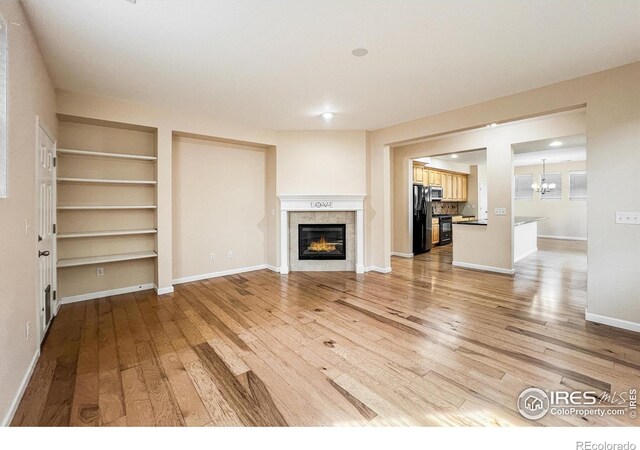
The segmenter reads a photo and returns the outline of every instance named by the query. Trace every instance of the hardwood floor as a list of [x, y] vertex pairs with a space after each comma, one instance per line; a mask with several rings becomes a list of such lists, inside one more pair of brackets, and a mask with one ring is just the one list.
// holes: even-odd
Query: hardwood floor
[[285, 277], [267, 270], [179, 285], [173, 295], [160, 297], [149, 291], [62, 306], [55, 321], [12, 425], [134, 426], [138, 425], [185, 426], [479, 425], [638, 425], [630, 417], [547, 416], [536, 422], [523, 419], [516, 409], [516, 399], [524, 388], [533, 386], [545, 389], [584, 389], [617, 393], [640, 386], [640, 335], [583, 321], [586, 298], [586, 247], [585, 243], [541, 240], [539, 252], [518, 263], [515, 277], [451, 268], [451, 245], [412, 259], [393, 258], [393, 274], [292, 273]]

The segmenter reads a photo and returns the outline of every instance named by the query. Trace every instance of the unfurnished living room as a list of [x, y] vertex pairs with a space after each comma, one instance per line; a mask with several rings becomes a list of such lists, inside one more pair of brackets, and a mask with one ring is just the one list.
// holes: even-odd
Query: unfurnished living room
[[[116, 427], [125, 436], [129, 427], [278, 427], [302, 427], [325, 436], [348, 427], [385, 427], [393, 434], [419, 426], [421, 439], [439, 427], [451, 445], [468, 438], [467, 448], [495, 427], [541, 428], [540, 440], [565, 432], [576, 449], [577, 427], [589, 427], [611, 443], [627, 444], [637, 424], [636, 394], [640, 381], [640, 2], [636, 0], [92, 0], [1, 0], [0, 17], [0, 425], [40, 433], [51, 427]], [[493, 449], [514, 435], [491, 434]]]

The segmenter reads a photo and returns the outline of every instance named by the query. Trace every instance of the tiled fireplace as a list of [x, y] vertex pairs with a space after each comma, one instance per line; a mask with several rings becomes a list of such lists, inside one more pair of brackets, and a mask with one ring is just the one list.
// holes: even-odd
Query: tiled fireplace
[[364, 243], [363, 196], [280, 196], [281, 208], [281, 261], [280, 272], [285, 274], [291, 271], [349, 271], [364, 272], [364, 256], [363, 247]]

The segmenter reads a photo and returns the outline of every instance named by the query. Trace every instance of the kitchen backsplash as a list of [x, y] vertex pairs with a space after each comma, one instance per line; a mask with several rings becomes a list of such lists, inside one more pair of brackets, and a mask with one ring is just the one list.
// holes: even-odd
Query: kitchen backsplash
[[454, 215], [459, 214], [458, 207], [459, 203], [455, 202], [432, 202], [432, 214], [450, 214]]

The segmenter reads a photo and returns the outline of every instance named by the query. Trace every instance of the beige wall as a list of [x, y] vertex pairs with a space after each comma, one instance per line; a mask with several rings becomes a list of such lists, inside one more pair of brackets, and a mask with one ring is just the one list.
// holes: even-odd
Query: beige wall
[[286, 131], [278, 133], [277, 152], [277, 166], [278, 170], [277, 185], [277, 194], [364, 194], [366, 190], [366, 133], [362, 131]]
[[[366, 246], [369, 265], [389, 267], [391, 247], [390, 239], [390, 196], [391, 190], [389, 145], [411, 140], [482, 127], [490, 123], [530, 117], [581, 105], [587, 106], [587, 155], [589, 178], [589, 198], [588, 227], [591, 240], [588, 252], [588, 313], [640, 324], [640, 296], [634, 281], [640, 271], [640, 226], [616, 225], [614, 219], [615, 211], [640, 211], [640, 180], [637, 176], [640, 159], [637, 144], [640, 139], [640, 62], [606, 71], [462, 108], [375, 131], [369, 134], [369, 167], [371, 182], [368, 197]], [[489, 204], [491, 209], [506, 199], [491, 199], [491, 186]], [[511, 238], [511, 231], [501, 238], [507, 247]], [[511, 187], [512, 179], [504, 187]]]
[[[55, 101], [54, 90], [35, 40], [18, 1], [2, 1], [0, 5], [0, 12], [8, 26], [8, 197], [0, 199], [0, 283], [1, 288], [0, 316], [0, 425], [4, 425], [34, 355], [38, 348], [37, 338], [36, 279], [35, 192], [35, 180], [36, 114], [40, 117], [52, 131], [56, 133]], [[31, 335], [27, 341], [24, 337], [26, 321], [31, 321]], [[25, 231], [25, 222], [30, 226]], [[14, 21], [22, 26], [10, 24]]]
[[[570, 186], [569, 171], [585, 171], [587, 165], [586, 161], [546, 164], [546, 173], [562, 173], [562, 199], [543, 200], [540, 194], [533, 193], [533, 200], [515, 200], [515, 216], [545, 216], [549, 219], [538, 223], [538, 235], [560, 237], [587, 239], [587, 200], [569, 200]], [[514, 175], [533, 174], [534, 181], [539, 183], [540, 176], [542, 172], [542, 165], [515, 167]]]
[[[408, 170], [409, 161], [415, 157], [449, 153], [482, 148], [487, 148], [487, 178], [489, 215], [487, 228], [481, 234], [474, 230], [478, 242], [472, 245], [467, 245], [471, 238], [463, 241], [454, 236], [454, 261], [487, 266], [508, 270], [512, 269], [511, 242], [511, 224], [512, 202], [511, 187], [513, 170], [511, 145], [514, 143], [585, 132], [585, 111], [570, 112], [544, 118], [511, 123], [495, 128], [484, 128], [471, 132], [459, 133], [415, 144], [393, 148], [393, 154], [395, 171], [393, 175], [394, 185], [394, 208], [393, 212], [394, 230], [394, 252], [411, 253], [411, 236], [409, 232], [408, 184], [411, 176]], [[492, 211], [499, 206], [507, 209], [507, 216], [495, 216]], [[464, 233], [470, 228], [456, 227]]]
[[[180, 137], [176, 137], [173, 146], [173, 278], [177, 279], [266, 264], [267, 256], [268, 227], [266, 213], [266, 197], [267, 149]], [[210, 261], [210, 253], [215, 253], [215, 261]], [[233, 257], [228, 259], [228, 252], [233, 252]]]

